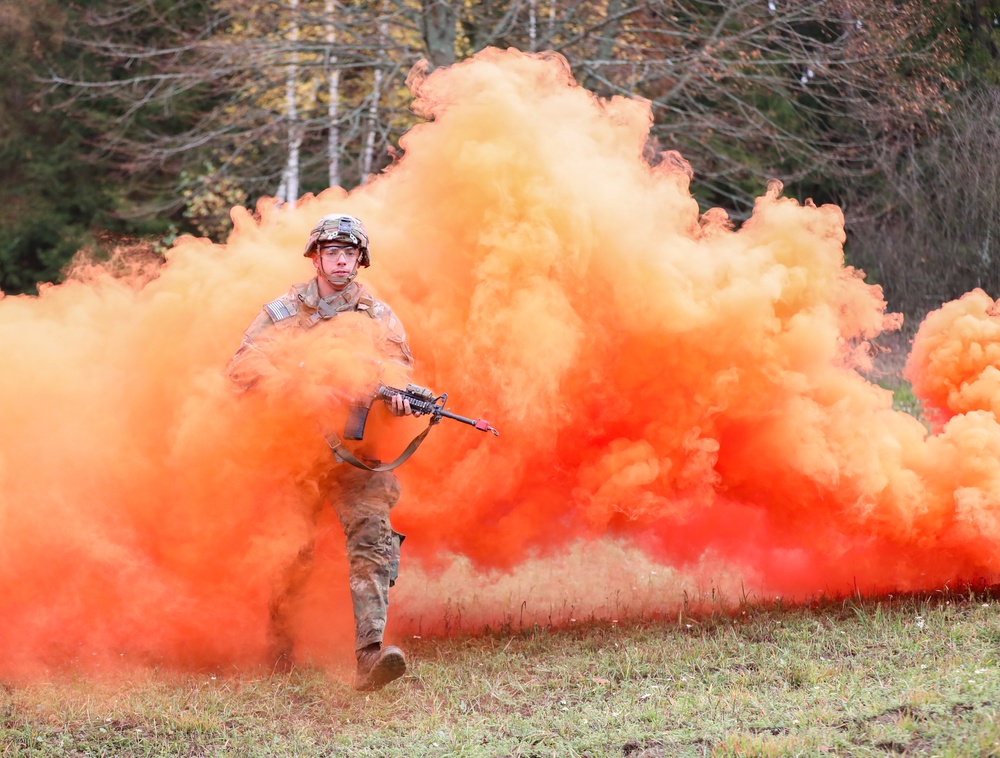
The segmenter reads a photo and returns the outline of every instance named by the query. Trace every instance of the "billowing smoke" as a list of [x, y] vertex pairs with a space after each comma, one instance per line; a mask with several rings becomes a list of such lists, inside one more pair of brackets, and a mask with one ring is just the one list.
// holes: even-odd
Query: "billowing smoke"
[[[674, 153], [653, 168], [641, 157], [652, 118], [647, 103], [624, 99], [600, 100], [576, 85], [562, 58], [489, 50], [462, 64], [411, 78], [416, 110], [429, 119], [402, 138], [403, 157], [384, 174], [348, 195], [336, 188], [289, 208], [262, 201], [256, 218], [238, 208], [226, 246], [182, 238], [157, 273], [132, 263], [78, 265], [67, 283], [0, 302], [0, 426], [0, 645], [6, 670], [125, 659], [185, 666], [259, 663], [265, 656], [269, 601], [293, 557], [315, 542], [316, 568], [298, 607], [299, 650], [320, 659], [346, 655], [353, 643], [342, 534], [316, 483], [332, 462], [322, 432], [343, 427], [346, 399], [378, 378], [378, 355], [362, 320], [339, 316], [337, 328], [288, 335], [271, 358], [276, 370], [248, 393], [226, 378], [225, 365], [260, 306], [313, 274], [301, 250], [316, 217], [341, 210], [363, 217], [371, 232], [373, 265], [361, 277], [403, 319], [417, 363], [412, 380], [449, 395], [449, 407], [500, 427], [499, 439], [446, 421], [399, 472], [404, 491], [393, 525], [407, 535], [402, 578], [393, 593], [393, 635], [418, 634], [472, 625], [635, 614], [667, 608], [688, 576], [703, 588], [751, 586], [760, 592], [791, 594], [925, 588], [995, 574], [1000, 566], [1000, 432], [994, 406], [1000, 380], [1000, 323], [987, 296], [977, 292], [933, 315], [919, 332], [909, 370], [914, 386], [937, 410], [938, 434], [891, 407], [891, 393], [867, 382], [856, 369], [870, 366], [868, 341], [897, 326], [880, 293], [843, 263], [843, 216], [837, 207], [801, 205], [771, 186], [738, 232], [719, 211], [701, 214], [689, 191], [690, 168]], [[374, 415], [371, 433], [386, 459], [401, 451], [425, 421]]]

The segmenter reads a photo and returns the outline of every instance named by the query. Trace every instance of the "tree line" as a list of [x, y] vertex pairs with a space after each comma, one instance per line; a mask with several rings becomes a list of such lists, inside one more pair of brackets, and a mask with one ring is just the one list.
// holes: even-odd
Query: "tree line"
[[642, 97], [651, 103], [654, 120], [646, 157], [653, 164], [676, 148], [696, 169], [692, 189], [703, 208], [723, 206], [738, 223], [771, 178], [780, 178], [791, 195], [841, 204], [849, 220], [848, 256], [885, 287], [892, 307], [917, 314], [976, 285], [1000, 295], [1000, 215], [996, 211], [1000, 171], [987, 157], [1000, 148], [1000, 0], [444, 0], [75, 0], [0, 0], [0, 229], [0, 290], [31, 293], [40, 281], [54, 281], [77, 248], [109, 246], [136, 237], [163, 249], [179, 232], [225, 238], [229, 208], [267, 194], [287, 201], [332, 185], [356, 187], [391, 162], [399, 136], [418, 120], [410, 110], [405, 75], [421, 59], [428, 68], [451, 65], [488, 46], [558, 52], [567, 58], [580, 84], [600, 95]]

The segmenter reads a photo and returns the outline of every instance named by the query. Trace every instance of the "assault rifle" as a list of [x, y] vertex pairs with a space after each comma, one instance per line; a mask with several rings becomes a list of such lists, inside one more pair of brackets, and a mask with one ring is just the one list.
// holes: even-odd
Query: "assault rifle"
[[[491, 432], [498, 437], [500, 432], [483, 419], [471, 419], [445, 410], [448, 394], [437, 396], [429, 389], [412, 384], [408, 384], [405, 390], [380, 384], [372, 400], [379, 399], [389, 404], [396, 395], [408, 401], [414, 414], [432, 416], [430, 424], [433, 425], [440, 422], [443, 417], [470, 425], [482, 432]], [[344, 438], [351, 440], [362, 440], [371, 405], [370, 405], [353, 405], [346, 424]]]
[[452, 413], [444, 408], [447, 401], [447, 393], [436, 397], [432, 390], [408, 383], [405, 390], [384, 385], [380, 385], [367, 404], [352, 404], [345, 427], [344, 438], [350, 440], [362, 440], [372, 401], [379, 399], [388, 404], [398, 395], [408, 402], [415, 415], [430, 415], [430, 421], [426, 429], [411, 442], [400, 456], [392, 463], [370, 465], [360, 460], [342, 444], [335, 434], [328, 434], [326, 439], [337, 459], [359, 468], [371, 471], [388, 471], [397, 467], [407, 460], [419, 446], [434, 425], [446, 418], [470, 425], [480, 431], [491, 432], [495, 436], [499, 436], [499, 431], [483, 419], [472, 419]]

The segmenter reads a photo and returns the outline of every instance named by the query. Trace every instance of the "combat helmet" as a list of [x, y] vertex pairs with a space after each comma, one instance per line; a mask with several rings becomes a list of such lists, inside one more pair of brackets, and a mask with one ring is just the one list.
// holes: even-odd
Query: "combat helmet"
[[333, 241], [349, 242], [360, 250], [358, 266], [366, 267], [370, 266], [369, 239], [367, 231], [360, 219], [346, 214], [328, 214], [319, 219], [311, 232], [303, 256], [311, 257], [322, 242]]

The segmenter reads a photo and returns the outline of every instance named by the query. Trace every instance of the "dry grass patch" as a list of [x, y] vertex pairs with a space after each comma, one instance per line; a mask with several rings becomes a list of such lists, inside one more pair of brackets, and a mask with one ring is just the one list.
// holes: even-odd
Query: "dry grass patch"
[[81, 678], [7, 687], [0, 691], [0, 756], [399, 756], [580, 757], [897, 755], [1000, 756], [1000, 589], [981, 586], [961, 594], [946, 592], [869, 599], [824, 600], [802, 606], [745, 603], [732, 612], [642, 622], [577, 624], [568, 629], [532, 628], [521, 633], [410, 641], [411, 673], [382, 692], [362, 696], [322, 670], [300, 669], [287, 674], [241, 671], [178, 674], [146, 670], [124, 673], [115, 682], [93, 682]]

